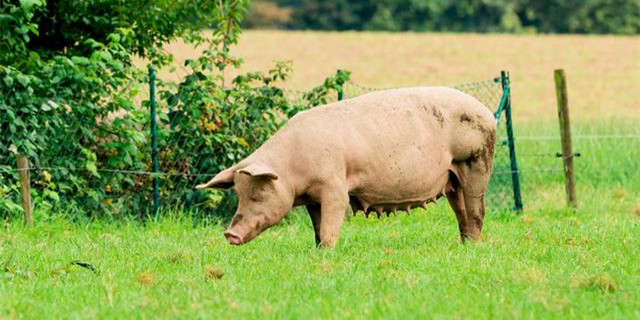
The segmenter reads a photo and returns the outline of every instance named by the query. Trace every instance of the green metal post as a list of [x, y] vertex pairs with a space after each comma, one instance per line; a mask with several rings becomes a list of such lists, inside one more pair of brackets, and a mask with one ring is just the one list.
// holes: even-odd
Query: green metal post
[[507, 129], [508, 143], [510, 159], [510, 164], [512, 180], [515, 207], [514, 208], [517, 212], [522, 211], [523, 207], [520, 188], [519, 173], [517, 163], [512, 121], [511, 110], [510, 81], [508, 72], [502, 71], [501, 74], [501, 79], [503, 91], [506, 103], [504, 106], [506, 125]]
[[152, 150], [151, 155], [152, 159], [153, 187], [153, 215], [157, 214], [159, 207], [159, 183], [157, 174], [159, 171], [158, 159], [157, 140], [156, 108], [155, 91], [155, 70], [153, 67], [149, 67], [149, 76], [150, 98], [150, 113], [152, 146]]
[[[344, 84], [340, 83], [338, 89], [338, 93], [337, 91], [338, 97], [337, 96], [338, 101], [344, 100], [343, 99], [343, 85]], [[337, 74], [340, 74], [341, 70], [339, 68], [337, 71]]]

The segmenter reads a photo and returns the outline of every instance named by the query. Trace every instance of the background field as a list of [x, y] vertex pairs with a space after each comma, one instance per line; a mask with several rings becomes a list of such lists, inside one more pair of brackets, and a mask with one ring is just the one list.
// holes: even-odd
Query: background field
[[[294, 74], [286, 86], [296, 89], [310, 89], [338, 68], [353, 71], [353, 81], [360, 85], [379, 88], [403, 86], [434, 85], [454, 85], [493, 78], [502, 70], [510, 70], [513, 82], [514, 117], [519, 121], [556, 121], [553, 69], [564, 68], [568, 75], [572, 116], [577, 119], [601, 120], [611, 118], [640, 118], [640, 37], [553, 35], [507, 35], [345, 32], [341, 33], [317, 32], [246, 31], [234, 53], [245, 58], [244, 71], [267, 70], [278, 60], [293, 60]], [[193, 50], [179, 42], [165, 48], [176, 55], [176, 65], [197, 54]], [[183, 72], [178, 68], [174, 74], [164, 73], [165, 77], [179, 77]]]
[[[497, 319], [584, 318], [623, 319], [640, 318], [640, 142], [640, 37], [576, 36], [541, 36], [295, 32], [246, 31], [235, 53], [247, 59], [244, 70], [266, 70], [276, 60], [294, 60], [294, 75], [286, 86], [295, 89], [308, 89], [339, 68], [352, 70], [354, 82], [363, 86], [382, 87], [425, 85], [453, 85], [492, 78], [501, 70], [511, 71], [516, 140], [522, 173], [525, 208], [524, 214], [492, 213], [487, 218], [482, 242], [460, 245], [454, 216], [444, 200], [425, 210], [379, 220], [356, 217], [344, 225], [341, 242], [334, 251], [314, 250], [311, 224], [301, 211], [246, 246], [232, 247], [225, 244], [220, 223], [194, 219], [178, 211], [144, 225], [134, 221], [71, 222], [57, 214], [36, 217], [36, 228], [27, 231], [18, 223], [6, 224], [0, 238], [0, 318], [360, 318], [478, 318]], [[554, 68], [564, 68], [568, 74], [570, 106], [574, 123], [575, 149], [584, 155], [576, 160], [579, 209], [565, 209], [561, 161], [553, 156], [560, 148], [558, 134], [552, 76]], [[195, 53], [179, 43], [166, 48], [177, 55], [179, 62]], [[97, 267], [97, 273], [69, 263], [77, 259]], [[173, 73], [160, 73], [165, 77], [181, 77], [180, 67]]]

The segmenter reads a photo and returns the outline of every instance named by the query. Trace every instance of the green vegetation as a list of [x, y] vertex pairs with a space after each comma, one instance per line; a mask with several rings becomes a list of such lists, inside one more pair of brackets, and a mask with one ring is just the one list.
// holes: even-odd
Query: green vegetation
[[[0, 319], [79, 318], [259, 318], [522, 318], [571, 318], [640, 319], [640, 145], [637, 108], [637, 62], [627, 58], [637, 51], [632, 39], [561, 37], [540, 37], [516, 40], [493, 36], [463, 35], [432, 36], [426, 41], [413, 35], [364, 34], [345, 38], [313, 33], [313, 44], [286, 34], [287, 41], [276, 42], [284, 48], [306, 48], [298, 53], [307, 74], [295, 83], [308, 89], [318, 70], [336, 70], [326, 51], [367, 71], [372, 84], [388, 86], [403, 85], [414, 69], [425, 73], [416, 77], [432, 83], [465, 79], [468, 69], [484, 75], [505, 64], [520, 72], [514, 72], [514, 112], [527, 121], [516, 121], [515, 130], [525, 209], [522, 216], [489, 208], [482, 241], [460, 245], [456, 219], [444, 199], [425, 210], [379, 219], [354, 216], [344, 225], [340, 244], [332, 251], [314, 249], [311, 224], [303, 209], [294, 210], [287, 219], [245, 246], [229, 247], [221, 234], [232, 210], [219, 193], [179, 193], [205, 178], [192, 174], [213, 173], [247, 155], [295, 112], [325, 102], [350, 75], [341, 71], [293, 103], [285, 97], [283, 83], [291, 74], [291, 65], [283, 62], [254, 73], [239, 68], [242, 61], [230, 53], [238, 38], [245, 1], [222, 1], [223, 7], [207, 1], [75, 1], [0, 1], [0, 175]], [[406, 22], [375, 18], [358, 28], [388, 28], [393, 30], [522, 31], [533, 26], [538, 31], [637, 33], [637, 1], [563, 1], [567, 8], [534, 6], [534, 1], [515, 1], [506, 9], [503, 1], [474, 1], [468, 6], [456, 2], [454, 13], [467, 14], [455, 27], [426, 26], [394, 11], [400, 2], [380, 1], [375, 7]], [[163, 177], [165, 203], [159, 215], [142, 221], [130, 215], [149, 205], [149, 176], [130, 171], [148, 171], [150, 162], [147, 107], [144, 62], [171, 73], [172, 57], [162, 46], [179, 37], [187, 42], [176, 50], [198, 52], [184, 60], [184, 77], [175, 82], [159, 82], [161, 170], [173, 175]], [[565, 209], [561, 161], [553, 155], [560, 149], [556, 122], [551, 120], [554, 100], [543, 77], [550, 64], [566, 66], [575, 76], [570, 79], [570, 101], [577, 101], [573, 127], [577, 180], [579, 209]], [[52, 169], [31, 171], [36, 225], [30, 230], [21, 225], [17, 173], [12, 169], [17, 154], [27, 154], [34, 165]], [[253, 52], [276, 48], [267, 34], [259, 34]], [[567, 44], [582, 48], [577, 53], [557, 54], [547, 49]], [[521, 16], [522, 4], [528, 2], [533, 13]], [[210, 34], [200, 34], [199, 26], [216, 26]], [[541, 12], [567, 17], [539, 19]], [[142, 64], [132, 63], [134, 54], [146, 59]], [[377, 45], [387, 41], [401, 51]], [[283, 0], [281, 4], [294, 5], [301, 1]], [[335, 6], [346, 6], [351, 1], [337, 1]], [[501, 51], [467, 50], [482, 47]], [[215, 205], [223, 214], [212, 214]], [[329, 20], [337, 16], [326, 10]], [[433, 1], [431, 9], [444, 2]]]
[[[520, 216], [490, 215], [487, 220], [484, 241], [462, 246], [458, 241], [455, 218], [443, 202], [425, 212], [417, 209], [412, 216], [401, 215], [380, 220], [355, 217], [343, 227], [342, 242], [333, 252], [313, 249], [312, 228], [302, 214], [268, 231], [258, 239], [244, 247], [231, 247], [224, 242], [220, 225], [207, 226], [181, 218], [176, 220], [166, 217], [143, 226], [135, 222], [75, 224], [59, 219], [40, 224], [33, 230], [26, 230], [18, 224], [8, 226], [1, 236], [0, 315], [4, 318], [172, 318], [253, 318], [263, 316], [274, 318], [359, 318], [365, 316], [380, 318], [458, 317], [503, 319], [556, 317], [618, 319], [638, 318], [640, 309], [638, 237], [640, 218], [601, 203], [615, 194], [584, 194], [583, 208], [574, 213], [567, 210], [540, 210]], [[98, 270], [97, 274], [70, 263], [76, 260], [91, 263]]]
[[[328, 1], [324, 0], [277, 0], [273, 1], [258, 1], [249, 17], [254, 27], [262, 25], [272, 27], [279, 22], [281, 27], [297, 29], [332, 30], [436, 31], [459, 32], [501, 32], [588, 33], [637, 34], [640, 30], [640, 2], [633, 0], [516, 0], [485, 0], [461, 1], [431, 0], [427, 1], [397, 0], [372, 1], [350, 0]], [[264, 5], [261, 3], [278, 3], [282, 8]], [[281, 18], [291, 12], [289, 20]]]
[[[158, 81], [161, 171], [172, 175], [164, 177], [162, 194], [177, 194], [171, 205], [200, 204], [215, 207], [228, 198], [221, 193], [180, 193], [196, 184], [196, 174], [212, 174], [246, 156], [264, 141], [291, 116], [300, 110], [322, 103], [350, 75], [344, 72], [330, 78], [294, 103], [285, 98], [281, 84], [292, 71], [290, 63], [280, 62], [268, 72], [249, 72], [230, 77], [225, 74], [240, 68], [242, 60], [230, 54], [230, 48], [237, 43], [247, 1], [86, 1], [79, 5], [72, 1], [1, 1], [0, 15], [0, 130], [0, 218], [20, 212], [17, 178], [13, 165], [18, 155], [26, 155], [33, 166], [45, 169], [32, 171], [35, 206], [45, 210], [75, 210], [87, 214], [144, 215], [150, 195], [142, 191], [150, 185], [150, 175], [130, 173], [151, 171], [148, 101], [138, 101], [145, 99], [146, 70], [132, 63], [134, 56], [147, 59], [151, 67], [172, 69], [172, 55], [164, 51], [162, 46], [178, 38], [185, 40], [192, 50], [197, 46], [202, 54], [185, 62], [184, 67], [189, 72], [179, 83]], [[214, 26], [212, 33], [200, 33], [202, 26]]]
[[[198, 25], [194, 25], [188, 20], [203, 16], [198, 5], [206, 1], [155, 1], [151, 4], [145, 1], [83, 1], [80, 5], [75, 1], [1, 1], [0, 13], [0, 130], [4, 133], [0, 138], [0, 216], [4, 217], [16, 211], [15, 184], [16, 173], [11, 171], [17, 155], [27, 155], [32, 165], [65, 169], [34, 173], [34, 199], [39, 206], [51, 209], [61, 202], [70, 202], [88, 212], [100, 210], [108, 199], [108, 190], [137, 190], [144, 180], [120, 174], [99, 174], [98, 169], [111, 169], [145, 170], [150, 162], [145, 147], [146, 134], [138, 129], [148, 124], [147, 111], [134, 103], [145, 81], [145, 71], [131, 64], [134, 54], [151, 59], [157, 66], [171, 62], [171, 56], [161, 51], [162, 44], [178, 37], [184, 37], [193, 42], [201, 41]], [[148, 12], [166, 12], [166, 15], [149, 15]], [[64, 197], [72, 194], [75, 198]]]
[[[311, 224], [302, 209], [294, 212], [284, 221], [245, 246], [235, 247], [227, 245], [222, 234], [224, 222], [178, 211], [165, 212], [161, 217], [143, 223], [127, 219], [87, 221], [82, 215], [74, 222], [63, 212], [51, 213], [49, 217], [37, 216], [35, 229], [25, 229], [19, 220], [6, 224], [0, 238], [0, 317], [9, 318], [226, 318], [415, 318], [436, 317], [509, 319], [518, 318], [577, 318], [627, 319], [640, 317], [640, 251], [640, 186], [639, 141], [627, 139], [609, 140], [578, 139], [574, 143], [583, 156], [577, 160], [579, 210], [565, 209], [562, 181], [558, 173], [524, 174], [526, 208], [523, 215], [493, 212], [487, 216], [483, 241], [460, 245], [454, 215], [443, 200], [425, 210], [417, 209], [409, 216], [403, 213], [379, 220], [358, 215], [345, 224], [339, 246], [331, 251], [314, 249]], [[556, 150], [556, 141], [518, 141], [519, 151], [550, 153]], [[582, 124], [575, 126], [575, 135], [612, 133], [612, 125]], [[554, 130], [549, 126], [516, 127], [518, 136], [543, 134]], [[541, 166], [539, 157], [521, 157], [522, 168]], [[619, 121], [617, 125], [620, 132], [633, 132], [632, 122]], [[91, 264], [97, 272], [70, 263], [77, 260]], [[548, 157], [541, 160], [556, 163], [558, 159]]]

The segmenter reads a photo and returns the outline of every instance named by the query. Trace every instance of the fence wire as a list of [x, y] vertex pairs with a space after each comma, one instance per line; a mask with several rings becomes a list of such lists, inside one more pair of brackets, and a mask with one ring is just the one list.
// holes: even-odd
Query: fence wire
[[[174, 154], [174, 148], [163, 141], [163, 135], [159, 136], [159, 151], [160, 173], [152, 173], [149, 123], [145, 123], [131, 136], [101, 128], [101, 121], [94, 119], [69, 119], [69, 121], [90, 121], [88, 128], [96, 128], [92, 132], [68, 131], [66, 136], [54, 138], [50, 144], [56, 148], [39, 150], [39, 157], [29, 159], [31, 180], [35, 206], [55, 209], [65, 203], [74, 203], [88, 215], [150, 214], [152, 200], [152, 178], [160, 179], [160, 201], [161, 208], [215, 206], [223, 195], [208, 192], [194, 191], [194, 186], [207, 180], [222, 169], [208, 155], [216, 152], [216, 146], [212, 144], [208, 150], [195, 150]], [[555, 156], [560, 147], [558, 136], [516, 136], [518, 153], [519, 169], [516, 173], [524, 180], [523, 189], [525, 200], [535, 192], [534, 187], [551, 183], [561, 186], [563, 179], [562, 161]], [[498, 127], [492, 176], [486, 198], [489, 209], [510, 209], [514, 207], [513, 177], [514, 172], [511, 167], [506, 124], [503, 117], [497, 122]], [[20, 190], [15, 156], [10, 154], [0, 156], [0, 218], [10, 212], [20, 212]], [[503, 92], [499, 78], [460, 85], [455, 87], [473, 96], [494, 112], [499, 108]], [[640, 151], [640, 133], [629, 134], [575, 134], [576, 151], [587, 150], [587, 146], [579, 141], [618, 141], [631, 139], [637, 145], [636, 156]], [[343, 87], [344, 99], [351, 98], [381, 88], [371, 88], [348, 82]], [[613, 173], [615, 179], [628, 179], [629, 173], [620, 169], [589, 176], [593, 183], [610, 179]], [[580, 184], [582, 171], [598, 172], [595, 163], [578, 161], [576, 170]], [[301, 105], [304, 101], [303, 92], [287, 90], [287, 99]], [[199, 137], [194, 133], [173, 142], [179, 144]], [[0, 114], [0, 124], [10, 123], [7, 114]], [[108, 162], [100, 160], [118, 154], [117, 160]], [[211, 168], [211, 172], [198, 172], [194, 168]], [[625, 144], [617, 147], [616, 152], [625, 152]], [[139, 148], [138, 153], [130, 152], [132, 148]], [[128, 154], [138, 154], [138, 158], [131, 158]], [[160, 109], [160, 113], [167, 114], [168, 110]], [[338, 100], [336, 95], [329, 98], [333, 101]], [[102, 163], [100, 168], [91, 163]], [[229, 159], [236, 162], [242, 159]]]
[[[511, 168], [506, 126], [506, 122], [503, 117], [497, 124], [496, 145], [493, 166], [493, 171], [486, 197], [487, 206], [491, 208], [511, 210], [515, 205], [512, 178], [513, 172]], [[489, 80], [477, 82], [461, 84], [455, 87], [457, 89], [475, 97], [493, 112], [497, 111], [504, 92], [499, 78]], [[349, 81], [343, 88], [345, 98], [355, 97], [365, 93], [380, 90], [379, 88], [368, 87], [359, 85]]]
[[[193, 190], [194, 185], [207, 180], [220, 170], [210, 157], [202, 156], [208, 152], [215, 152], [215, 145], [205, 152], [201, 150], [175, 155], [172, 146], [164, 143], [160, 136], [159, 147], [160, 173], [151, 173], [151, 137], [149, 123], [144, 123], [135, 137], [123, 136], [117, 132], [95, 130], [99, 133], [77, 132], [68, 132], [67, 136], [51, 142], [56, 148], [41, 150], [39, 156], [30, 160], [31, 187], [36, 190], [34, 200], [37, 205], [65, 202], [77, 204], [90, 214], [150, 214], [152, 199], [152, 179], [159, 178], [161, 206], [165, 208], [177, 206], [195, 206], [214, 203], [221, 198], [211, 199], [211, 194]], [[494, 173], [488, 198], [491, 206], [507, 207], [512, 192], [510, 182], [511, 173], [508, 163], [508, 149], [503, 147], [504, 132], [501, 128], [498, 137], [498, 146], [494, 163]], [[20, 209], [15, 207], [19, 200], [18, 171], [15, 166], [16, 157], [8, 156], [0, 162], [0, 201], [9, 197], [13, 201], [4, 201], [5, 209]], [[457, 86], [462, 90], [471, 94], [493, 110], [499, 105], [502, 90], [498, 82], [491, 80]], [[139, 152], [145, 156], [139, 159], [129, 159], [124, 155], [120, 161], [105, 162], [99, 160], [115, 153], [126, 153], [121, 142], [128, 139], [139, 142], [128, 147], [142, 148]], [[344, 99], [351, 98], [367, 92], [379, 90], [349, 82], [343, 86]], [[304, 92], [287, 90], [287, 98], [293, 103], [304, 104]], [[186, 135], [172, 142], [179, 144], [198, 137]], [[93, 119], [85, 120], [93, 122], [83, 127], [100, 128], [100, 121]], [[193, 168], [211, 167], [211, 172], [196, 172]], [[78, 138], [86, 134], [99, 135], [88, 139]], [[339, 98], [335, 93], [327, 102], [335, 101]], [[111, 148], [110, 143], [118, 140], [117, 148]], [[84, 141], [92, 141], [94, 145], [83, 145]], [[103, 164], [100, 168], [93, 166], [93, 162]], [[13, 203], [14, 207], [8, 208], [6, 203]], [[80, 119], [68, 119], [72, 121], [83, 121]], [[98, 159], [91, 159], [93, 154]], [[165, 113], [169, 110], [158, 110]]]

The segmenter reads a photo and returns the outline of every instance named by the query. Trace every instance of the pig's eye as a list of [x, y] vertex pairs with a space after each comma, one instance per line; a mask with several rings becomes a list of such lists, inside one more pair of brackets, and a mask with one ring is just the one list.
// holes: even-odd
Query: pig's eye
[[250, 197], [250, 201], [254, 202], [258, 202], [260, 199], [257, 197]]

